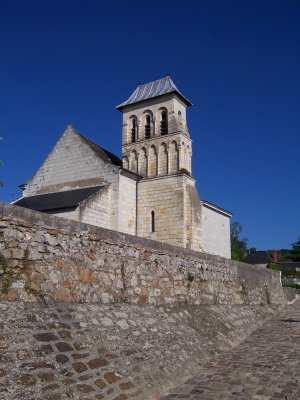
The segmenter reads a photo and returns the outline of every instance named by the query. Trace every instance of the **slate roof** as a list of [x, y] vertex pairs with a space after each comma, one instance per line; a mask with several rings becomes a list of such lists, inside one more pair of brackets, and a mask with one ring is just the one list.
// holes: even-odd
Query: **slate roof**
[[250, 264], [267, 264], [273, 262], [273, 259], [270, 254], [266, 251], [255, 251], [255, 252], [247, 254], [243, 261]]
[[278, 264], [280, 264], [280, 266], [284, 269], [293, 270], [297, 268], [299, 268], [300, 270], [300, 262], [283, 262], [279, 261]]
[[81, 134], [77, 132], [76, 132], [91, 149], [105, 161], [114, 164], [114, 165], [122, 167], [122, 163], [121, 159], [112, 153], [105, 149], [101, 147], [100, 146]]
[[129, 98], [129, 99], [124, 102], [115, 108], [120, 110], [124, 107], [128, 105], [132, 104], [152, 98], [166, 94], [174, 92], [178, 94], [185, 102], [188, 106], [193, 105], [178, 89], [173, 81], [169, 75], [155, 81], [150, 82], [145, 84], [139, 84], [137, 88]]
[[93, 187], [58, 192], [39, 195], [27, 197], [24, 197], [14, 202], [15, 205], [26, 208], [38, 211], [42, 211], [58, 209], [74, 207], [79, 205], [79, 203], [86, 199], [100, 190], [104, 186], [97, 186]]

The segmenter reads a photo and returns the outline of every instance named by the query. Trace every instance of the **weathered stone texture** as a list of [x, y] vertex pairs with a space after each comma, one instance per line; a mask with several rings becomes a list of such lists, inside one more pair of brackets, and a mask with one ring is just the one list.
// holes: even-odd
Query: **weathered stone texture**
[[[131, 398], [137, 400], [158, 398], [159, 394], [197, 372], [200, 363], [222, 350], [230, 348], [248, 335], [267, 319], [276, 315], [278, 307], [272, 306], [184, 306], [176, 308], [122, 304], [103, 305], [99, 304], [41, 303], [9, 302], [1, 301], [0, 306], [0, 344], [1, 356], [0, 379], [0, 400], [16, 400], [33, 399], [38, 400], [53, 399], [72, 400], [101, 399], [111, 400]], [[69, 331], [69, 337], [63, 341], [59, 337], [64, 331]]]
[[197, 374], [181, 386], [171, 390], [171, 394], [160, 399], [169, 400], [173, 399], [184, 400], [204, 399], [225, 400], [229, 399], [260, 400], [300, 400], [300, 344], [299, 340], [300, 310], [300, 302], [299, 300], [291, 306], [285, 308], [283, 312], [254, 332], [245, 340], [231, 351], [223, 352], [212, 359], [201, 362]]
[[134, 235], [136, 234], [136, 216], [137, 194], [137, 184], [136, 180], [131, 179], [121, 174], [119, 176], [118, 205], [118, 231]]
[[32, 195], [71, 189], [90, 186], [94, 186], [105, 183], [111, 182], [118, 169], [115, 165], [109, 164], [104, 162], [95, 154], [78, 134], [74, 134], [74, 129], [69, 125], [64, 133], [52, 150], [42, 165], [33, 177], [27, 183], [27, 188], [24, 192], [24, 196], [32, 196]]
[[136, 304], [140, 303], [177, 305], [186, 303], [191, 304], [255, 304], [284, 303], [285, 299], [282, 289], [278, 272], [256, 267], [222, 258], [188, 250], [149, 240], [119, 233], [100, 228], [63, 219], [1, 203], [0, 251], [7, 262], [0, 283], [7, 299], [34, 300], [41, 297], [57, 300], [96, 302], [106, 303], [124, 301]]

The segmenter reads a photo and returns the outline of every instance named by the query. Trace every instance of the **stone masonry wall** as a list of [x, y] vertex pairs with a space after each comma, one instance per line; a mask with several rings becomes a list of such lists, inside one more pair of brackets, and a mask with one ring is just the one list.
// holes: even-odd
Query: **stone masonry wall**
[[[158, 179], [144, 180], [140, 181], [138, 185], [138, 212], [137, 216], [138, 224], [138, 236], [149, 238], [173, 244], [179, 246], [185, 246], [185, 239], [184, 210], [182, 206], [184, 199], [183, 175], [168, 177]], [[155, 232], [152, 232], [151, 213], [154, 210], [155, 220]]]
[[145, 303], [157, 305], [204, 304], [284, 304], [285, 300], [278, 272], [256, 267], [222, 258], [193, 251], [88, 225], [25, 209], [12, 205], [0, 203], [0, 240], [1, 266], [0, 285], [3, 299], [33, 301], [38, 298], [51, 299], [56, 301], [113, 302]]
[[118, 172], [119, 168], [112, 164], [107, 163], [95, 154], [71, 126], [68, 126], [62, 136], [55, 145], [43, 163], [32, 178], [27, 182], [27, 186], [24, 192], [24, 196], [33, 196], [33, 195], [72, 189], [76, 188], [93, 186], [110, 183], [117, 181]]
[[136, 210], [137, 200], [136, 196], [137, 192], [137, 183], [136, 181], [121, 174], [119, 176], [118, 205], [118, 226], [117, 231], [127, 233], [134, 235], [136, 232]]
[[99, 190], [96, 194], [88, 198], [82, 202], [79, 207], [79, 221], [85, 223], [94, 225], [101, 226], [108, 229], [112, 228], [112, 215], [113, 207], [111, 207], [114, 192], [115, 184], [109, 184]]

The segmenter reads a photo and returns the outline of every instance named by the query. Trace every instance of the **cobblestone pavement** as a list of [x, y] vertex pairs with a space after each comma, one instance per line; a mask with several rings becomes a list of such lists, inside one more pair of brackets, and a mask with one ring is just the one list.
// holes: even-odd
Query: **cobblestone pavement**
[[288, 306], [274, 319], [269, 321], [253, 333], [237, 347], [230, 351], [224, 352], [206, 362], [201, 366], [198, 375], [187, 381], [181, 386], [171, 391], [171, 393], [160, 400], [183, 399], [215, 399], [246, 399], [266, 400], [271, 399], [300, 400], [300, 299], [292, 305]]

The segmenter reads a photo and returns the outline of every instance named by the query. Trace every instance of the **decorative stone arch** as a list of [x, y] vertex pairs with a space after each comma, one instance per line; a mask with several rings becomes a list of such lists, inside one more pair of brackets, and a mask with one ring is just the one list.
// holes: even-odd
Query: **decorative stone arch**
[[159, 132], [161, 136], [169, 134], [168, 133], [168, 121], [169, 117], [168, 115], [168, 111], [166, 107], [160, 107], [158, 111], [159, 130]]
[[154, 120], [152, 111], [147, 109], [143, 113], [142, 124], [144, 127], [144, 139], [149, 139], [154, 136], [155, 131], [154, 126]]
[[170, 143], [169, 150], [169, 172], [170, 174], [174, 174], [178, 173], [179, 169], [179, 154], [178, 145], [176, 141], [174, 140]]
[[159, 147], [158, 158], [158, 175], [167, 175], [168, 173], [168, 151], [167, 146], [165, 143], [161, 143]]
[[128, 123], [129, 135], [129, 142], [133, 143], [137, 141], [139, 137], [138, 130], [138, 119], [136, 115], [131, 115], [129, 118]]
[[141, 176], [146, 177], [147, 175], [147, 161], [148, 157], [147, 156], [147, 152], [145, 147], [142, 147], [140, 151], [139, 150], [138, 163], [138, 172]]
[[122, 164], [123, 168], [129, 170], [129, 160], [127, 156], [123, 156], [122, 160]]
[[132, 152], [130, 154], [129, 166], [131, 171], [137, 173], [138, 171], [138, 159], [136, 150], [132, 150]]
[[157, 168], [158, 160], [156, 147], [153, 145], [149, 148], [148, 165], [148, 175], [149, 177], [153, 177], [157, 176]]

